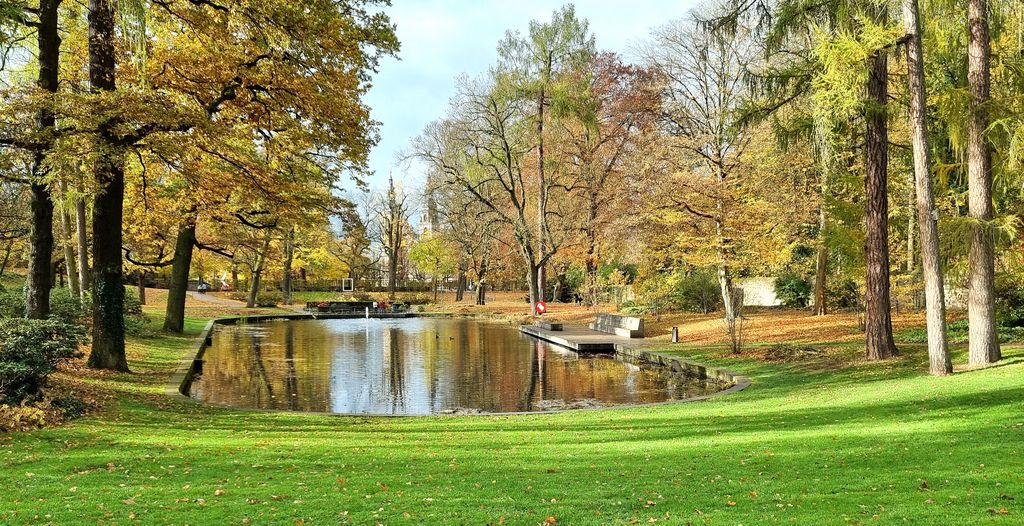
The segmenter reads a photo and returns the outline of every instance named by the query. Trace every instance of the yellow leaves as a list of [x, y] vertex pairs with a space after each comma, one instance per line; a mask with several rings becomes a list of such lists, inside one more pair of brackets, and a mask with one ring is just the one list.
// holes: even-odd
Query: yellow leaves
[[0, 405], [0, 432], [19, 431], [32, 429], [43, 427], [46, 423], [46, 413], [45, 409], [23, 404], [18, 406]]

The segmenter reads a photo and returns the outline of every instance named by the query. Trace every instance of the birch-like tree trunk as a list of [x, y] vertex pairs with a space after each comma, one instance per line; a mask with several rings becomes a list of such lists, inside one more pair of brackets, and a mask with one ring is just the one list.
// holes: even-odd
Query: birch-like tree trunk
[[[544, 254], [547, 248], [545, 227], [547, 218], [547, 184], [545, 172], [545, 146], [544, 142], [545, 92], [542, 87], [538, 97], [537, 133], [538, 147], [537, 169], [538, 175], [538, 216], [537, 225], [539, 253]], [[542, 263], [538, 269], [536, 280], [538, 293], [536, 301], [545, 301], [546, 275], [546, 266]], [[551, 67], [549, 63], [547, 68], [549, 71]]]
[[77, 242], [77, 250], [79, 279], [81, 291], [80, 296], [84, 299], [87, 293], [91, 290], [92, 284], [91, 273], [89, 261], [89, 252], [86, 201], [80, 196], [75, 198], [75, 206], [76, 218], [75, 223]]
[[990, 68], [991, 56], [987, 0], [968, 0], [969, 45], [968, 50], [968, 79], [971, 97], [968, 137], [969, 214], [974, 221], [969, 258], [968, 299], [969, 343], [969, 365], [983, 366], [1001, 359], [1001, 355], [995, 321], [994, 266], [994, 241], [990, 223], [994, 215], [992, 195], [991, 150], [983, 135], [989, 124], [986, 105], [990, 98]]
[[61, 195], [60, 208], [61, 230], [61, 241], [64, 252], [69, 286], [71, 294], [75, 296], [81, 296], [80, 277], [77, 267], [77, 260], [75, 254], [75, 245], [73, 229], [69, 207], [67, 203], [67, 186], [66, 181], [60, 181]]
[[285, 258], [283, 272], [282, 288], [283, 294], [283, 300], [286, 305], [291, 305], [293, 301], [293, 290], [292, 268], [294, 256], [295, 230], [293, 226], [285, 237]]
[[827, 213], [824, 201], [826, 185], [827, 184], [823, 179], [822, 184], [822, 203], [819, 210], [819, 223], [818, 244], [816, 252], [814, 296], [815, 299], [814, 310], [815, 315], [820, 316], [827, 314], [827, 306], [826, 289], [827, 281], [828, 249], [826, 236], [827, 224]]
[[[927, 109], [924, 81], [924, 69], [918, 0], [903, 0], [903, 16], [907, 39], [906, 48], [908, 71], [909, 108], [908, 115], [913, 151], [917, 216], [920, 238], [921, 258], [926, 300], [926, 315], [930, 373], [934, 375], [945, 375], [953, 372], [946, 338], [945, 301], [942, 270], [939, 255], [939, 243], [937, 227], [937, 215], [932, 188], [930, 155], [927, 133], [926, 113]], [[909, 254], [909, 261], [913, 261], [913, 254]]]

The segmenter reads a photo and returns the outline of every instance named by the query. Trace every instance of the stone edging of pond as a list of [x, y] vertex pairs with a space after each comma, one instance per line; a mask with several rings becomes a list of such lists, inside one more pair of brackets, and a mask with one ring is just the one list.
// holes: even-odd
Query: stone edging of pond
[[615, 348], [615, 353], [628, 359], [664, 367], [675, 373], [692, 376], [702, 380], [708, 380], [717, 381], [729, 386], [725, 389], [709, 394], [666, 403], [704, 400], [740, 391], [751, 385], [751, 380], [747, 377], [722, 368], [712, 367], [686, 359], [666, 355], [632, 346], [617, 344]]
[[[677, 400], [644, 404], [541, 411], [494, 413], [469, 413], [463, 416], [479, 415], [484, 416], [537, 415], [574, 411], [632, 408], [673, 404], [705, 400], [740, 391], [752, 385], [749, 378], [721, 368], [712, 367], [686, 359], [666, 355], [630, 345], [615, 345], [615, 353], [627, 359], [668, 368], [675, 373], [693, 376], [703, 380], [717, 381], [730, 386], [710, 394]], [[292, 314], [276, 314], [230, 317], [209, 320], [197, 338], [191, 351], [181, 361], [178, 368], [165, 388], [165, 394], [170, 397], [198, 404], [202, 403], [186, 395], [196, 372], [201, 370], [204, 352], [211, 341], [214, 326], [279, 319], [299, 320], [318, 319], [363, 319], [365, 315], [320, 315], [296, 313]], [[418, 317], [418, 313], [404, 313], [398, 314], [382, 313], [371, 317], [378, 318], [407, 318]], [[380, 415], [323, 413], [338, 416], [373, 416], [405, 418], [412, 415]], [[253, 411], [282, 412], [274, 409], [259, 409]], [[440, 414], [432, 416], [461, 416]]]

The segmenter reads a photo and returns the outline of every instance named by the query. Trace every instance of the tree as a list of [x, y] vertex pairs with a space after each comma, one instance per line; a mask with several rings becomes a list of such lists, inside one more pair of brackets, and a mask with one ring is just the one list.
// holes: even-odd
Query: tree
[[387, 259], [388, 265], [388, 283], [387, 287], [389, 299], [394, 300], [398, 281], [399, 264], [405, 248], [406, 239], [411, 232], [408, 226], [409, 216], [409, 206], [407, 202], [407, 195], [400, 189], [395, 186], [393, 178], [389, 177], [388, 189], [386, 193], [375, 196], [370, 205], [373, 227], [374, 239], [381, 247]]
[[623, 64], [620, 58], [611, 54], [599, 54], [593, 64], [592, 87], [595, 122], [570, 127], [569, 132], [572, 149], [568, 156], [579, 169], [579, 183], [585, 196], [586, 212], [582, 222], [586, 248], [585, 267], [589, 302], [595, 306], [597, 301], [598, 271], [602, 248], [611, 244], [613, 236], [612, 225], [629, 205], [629, 193], [624, 178], [629, 168], [635, 166], [655, 129], [661, 100], [654, 84], [655, 72], [641, 67]]
[[[413, 155], [424, 161], [449, 184], [460, 188], [491, 213], [495, 221], [511, 230], [514, 245], [525, 263], [530, 302], [534, 311], [541, 295], [540, 269], [550, 260], [574, 228], [566, 219], [572, 215], [566, 210], [572, 206], [566, 197], [570, 190], [566, 185], [557, 185], [549, 178], [544, 181], [548, 189], [543, 192], [528, 183], [523, 161], [532, 149], [525, 102], [504, 92], [503, 87], [491, 80], [472, 82], [464, 79], [451, 105], [452, 109], [450, 117], [430, 124], [415, 142]], [[536, 217], [541, 223], [537, 226], [529, 219], [529, 212], [540, 206], [543, 200], [549, 212]]]
[[[90, 19], [92, 26], [111, 26], [103, 31], [93, 28], [91, 64], [107, 71], [112, 94], [82, 101], [86, 110], [75, 115], [82, 129], [95, 131], [99, 144], [106, 144], [95, 157], [98, 190], [94, 208], [93, 232], [117, 232], [123, 202], [114, 195], [123, 190], [125, 168], [131, 173], [137, 166], [125, 162], [125, 152], [135, 152], [140, 162], [169, 163], [180, 172], [181, 163], [201, 158], [231, 165], [234, 176], [267, 195], [276, 191], [281, 183], [288, 191], [310, 180], [290, 180], [291, 172], [268, 168], [267, 164], [290, 157], [317, 170], [302, 169], [302, 174], [317, 173], [317, 188], [333, 185], [346, 170], [357, 176], [364, 170], [366, 153], [375, 140], [368, 110], [360, 99], [380, 57], [394, 52], [399, 47], [387, 16], [371, 11], [376, 1], [334, 2], [319, 0], [300, 5], [282, 0], [255, 4], [232, 1], [220, 3], [181, 1], [151, 3], [147, 30], [156, 37], [146, 43], [147, 60], [119, 65], [120, 70], [134, 85], [134, 89], [114, 91], [112, 57], [103, 58], [118, 42], [113, 40], [113, 19], [106, 8]], [[114, 243], [94, 235], [94, 257], [97, 277], [116, 266], [110, 248]], [[97, 338], [93, 354], [120, 354], [116, 338]], [[96, 301], [96, 312], [118, 310], [118, 297]], [[199, 170], [180, 175], [195, 189]], [[109, 286], [117, 278], [108, 275]], [[97, 290], [113, 287], [97, 284]]]
[[968, 79], [970, 95], [970, 110], [968, 132], [969, 214], [975, 222], [972, 228], [969, 262], [968, 293], [969, 345], [969, 365], [982, 366], [999, 360], [1001, 356], [995, 321], [994, 264], [994, 234], [990, 224], [994, 214], [992, 192], [992, 169], [991, 150], [985, 135], [989, 122], [987, 105], [990, 99], [991, 86], [991, 45], [989, 35], [988, 0], [968, 0], [968, 25], [969, 37], [968, 60]]
[[952, 374], [952, 365], [946, 340], [945, 299], [942, 268], [940, 259], [937, 223], [938, 212], [935, 205], [931, 177], [931, 165], [926, 122], [926, 102], [920, 16], [917, 0], [903, 0], [903, 12], [908, 70], [909, 111], [908, 116], [913, 147], [918, 227], [920, 231], [920, 244], [925, 285], [930, 372], [935, 375]]
[[746, 161], [745, 152], [750, 143], [750, 134], [738, 125], [736, 120], [744, 96], [743, 75], [754, 54], [749, 33], [741, 30], [730, 35], [700, 32], [694, 21], [679, 21], [662, 27], [654, 32], [654, 40], [643, 49], [644, 61], [663, 79], [661, 123], [665, 133], [673, 138], [672, 146], [684, 154], [677, 162], [675, 170], [693, 174], [683, 184], [711, 200], [709, 208], [698, 208], [681, 199], [675, 203], [688, 214], [709, 220], [714, 223], [713, 242], [715, 249], [715, 263], [727, 324], [732, 326], [736, 318], [731, 266], [733, 241], [729, 236], [727, 223], [734, 214], [727, 206], [729, 199], [728, 189]]
[[17, 246], [29, 234], [26, 225], [28, 223], [29, 211], [26, 205], [26, 188], [19, 182], [13, 182], [6, 180], [6, 166], [3, 166], [4, 170], [0, 170], [0, 248], [0, 278], [10, 265]]
[[373, 242], [370, 236], [368, 223], [371, 219], [362, 217], [352, 206], [342, 216], [342, 228], [327, 245], [327, 251], [343, 265], [348, 277], [358, 282], [370, 273], [380, 263], [370, 257]]
[[[727, 3], [723, 15], [711, 17], [704, 24], [714, 29], [732, 33], [744, 26], [744, 22], [751, 19], [763, 33], [766, 52], [789, 54], [786, 45], [794, 41], [805, 47], [813, 47], [807, 33], [816, 34], [820, 41], [814, 46], [815, 66], [804, 73], [782, 80], [781, 85], [789, 85], [795, 79], [799, 89], [779, 103], [783, 104], [801, 90], [812, 89], [814, 98], [824, 106], [836, 106], [828, 109], [830, 121], [837, 122], [859, 115], [863, 117], [864, 142], [865, 306], [866, 356], [870, 359], [885, 359], [897, 353], [892, 334], [890, 296], [890, 265], [888, 235], [889, 91], [888, 86], [888, 54], [897, 39], [889, 26], [890, 16], [886, 0], [826, 0], [819, 2], [805, 2], [798, 0], [733, 0]], [[855, 96], [854, 83], [858, 83], [867, 97]]]
[[[553, 12], [551, 22], [531, 21], [527, 36], [509, 31], [497, 47], [500, 58], [498, 83], [507, 83], [517, 96], [535, 105], [531, 121], [535, 129], [537, 184], [538, 199], [536, 209], [538, 250], [542, 253], [546, 251], [550, 233], [546, 231], [550, 185], [545, 171], [548, 164], [545, 154], [545, 121], [578, 112], [581, 106], [580, 99], [585, 99], [587, 94], [586, 76], [579, 74], [586, 70], [595, 52], [595, 41], [587, 20], [577, 19], [573, 5], [569, 4]], [[544, 260], [537, 272], [539, 300], [545, 300], [546, 264]], [[549, 107], [555, 110], [549, 115], [545, 113]]]
[[419, 237], [411, 246], [409, 252], [409, 259], [420, 271], [431, 277], [434, 302], [437, 303], [438, 280], [451, 274], [456, 268], [458, 261], [455, 253], [442, 237], [428, 231]]
[[0, 146], [20, 148], [32, 154], [31, 169], [28, 179], [31, 219], [29, 237], [30, 249], [26, 287], [26, 318], [43, 319], [49, 315], [49, 297], [52, 286], [53, 232], [54, 206], [50, 191], [51, 173], [48, 159], [55, 139], [56, 117], [54, 110], [59, 85], [58, 80], [61, 39], [59, 33], [59, 16], [60, 0], [41, 0], [35, 9], [20, 3], [0, 4], [0, 24], [6, 29], [11, 26], [36, 32], [36, 93], [28, 106], [34, 110], [34, 123], [28, 134], [6, 133], [0, 139]]
[[[438, 233], [458, 247], [462, 256], [459, 262], [462, 288], [466, 280], [472, 278], [476, 283], [475, 304], [485, 305], [489, 261], [498, 238], [501, 221], [495, 214], [475, 197], [441, 175], [428, 179], [429, 186], [426, 190], [435, 206], [440, 223]], [[463, 270], [463, 265], [469, 268]]]

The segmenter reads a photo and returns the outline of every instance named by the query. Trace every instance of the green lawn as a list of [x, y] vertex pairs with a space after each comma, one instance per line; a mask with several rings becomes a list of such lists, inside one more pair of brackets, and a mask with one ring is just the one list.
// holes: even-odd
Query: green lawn
[[[920, 348], [908, 349], [906, 357], [885, 364], [855, 365], [836, 370], [812, 363], [772, 365], [739, 359], [710, 359], [694, 349], [680, 353], [751, 375], [755, 384], [746, 391], [710, 401], [644, 408], [508, 417], [359, 418], [227, 410], [172, 400], [161, 394], [169, 374], [191, 340], [163, 336], [133, 343], [144, 346], [145, 359], [134, 362], [135, 375], [108, 375], [94, 382], [117, 393], [117, 402], [104, 412], [56, 429], [0, 437], [0, 524], [110, 524], [537, 524], [556, 519], [558, 524], [664, 523], [669, 524], [1021, 524], [1024, 519], [1024, 350], [1009, 349], [1003, 366], [941, 378], [924, 377]], [[198, 332], [201, 320], [190, 320], [189, 331]]]

